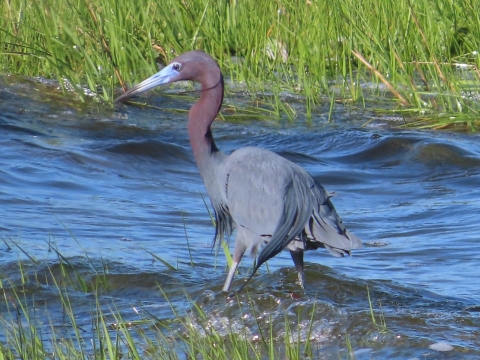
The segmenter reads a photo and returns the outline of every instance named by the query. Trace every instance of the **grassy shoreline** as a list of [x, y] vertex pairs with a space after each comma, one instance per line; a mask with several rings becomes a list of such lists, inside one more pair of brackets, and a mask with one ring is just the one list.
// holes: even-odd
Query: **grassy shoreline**
[[[361, 84], [372, 83], [392, 95], [391, 110], [414, 119], [414, 126], [440, 128], [454, 125], [474, 131], [480, 123], [480, 3], [468, 0], [450, 1], [433, 0], [401, 1], [350, 0], [339, 2], [313, 1], [281, 1], [260, 3], [254, 0], [221, 2], [172, 0], [131, 2], [126, 0], [47, 0], [31, 1], [9, 0], [0, 5], [3, 15], [0, 19], [0, 62], [4, 73], [53, 78], [82, 98], [86, 87], [108, 102], [113, 99], [115, 90], [137, 82], [156, 71], [155, 62], [165, 63], [175, 55], [191, 49], [203, 49], [217, 59], [225, 74], [235, 82], [244, 82], [250, 91], [264, 90], [266, 86], [274, 94], [273, 106], [283, 110], [279, 94], [283, 91], [302, 94], [305, 98], [307, 118], [313, 106], [326, 99], [362, 103], [366, 97]], [[335, 78], [336, 92], [330, 85]]]

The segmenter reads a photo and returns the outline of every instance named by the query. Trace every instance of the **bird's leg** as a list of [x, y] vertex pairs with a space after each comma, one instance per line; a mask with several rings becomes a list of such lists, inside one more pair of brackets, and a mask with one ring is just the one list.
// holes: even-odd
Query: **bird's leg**
[[290, 249], [290, 253], [298, 274], [298, 278], [300, 285], [304, 288], [305, 281], [304, 276], [304, 262], [303, 258], [304, 252], [303, 250], [298, 249], [294, 251], [291, 251]]
[[224, 292], [228, 292], [234, 275], [239, 263], [235, 261], [232, 261], [232, 265], [231, 266], [225, 282], [224, 284], [223, 291]]
[[223, 288], [223, 292], [228, 292], [233, 278], [236, 270], [245, 251], [245, 246], [237, 239], [232, 260], [233, 260]]

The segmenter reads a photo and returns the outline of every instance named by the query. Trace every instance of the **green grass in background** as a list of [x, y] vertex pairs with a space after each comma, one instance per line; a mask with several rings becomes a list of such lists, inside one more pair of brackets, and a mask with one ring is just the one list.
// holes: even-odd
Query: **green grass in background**
[[480, 123], [480, 3], [475, 0], [405, 0], [285, 1], [139, 0], [5, 0], [0, 6], [0, 60], [2, 72], [58, 79], [62, 85], [82, 96], [87, 88], [108, 101], [113, 100], [115, 90], [140, 81], [156, 71], [156, 62], [165, 63], [178, 54], [191, 49], [203, 49], [217, 59], [225, 74], [236, 84], [243, 83], [250, 92], [267, 91], [272, 94], [272, 105], [279, 112], [293, 113], [280, 99], [283, 91], [304, 95], [307, 118], [319, 102], [347, 101], [373, 107], [372, 96], [388, 96], [393, 100], [389, 109], [413, 119], [414, 126], [442, 128], [456, 125], [460, 128], [474, 130]]

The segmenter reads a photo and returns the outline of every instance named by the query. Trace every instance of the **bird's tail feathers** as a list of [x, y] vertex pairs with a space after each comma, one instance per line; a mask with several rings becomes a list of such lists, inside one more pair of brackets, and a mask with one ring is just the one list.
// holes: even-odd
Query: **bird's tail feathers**
[[362, 244], [360, 239], [348, 231], [343, 224], [341, 219], [336, 212], [331, 202], [327, 199], [323, 204], [319, 206], [318, 211], [314, 211], [313, 215], [308, 224], [307, 235], [324, 244], [331, 254], [338, 257], [342, 256], [349, 255], [351, 249], [361, 248]]
[[335, 257], [343, 257], [347, 255], [350, 255], [350, 252], [346, 250], [341, 249], [332, 247], [326, 244], [323, 244], [324, 246], [330, 253], [332, 255]]
[[351, 249], [358, 249], [362, 248], [362, 240], [348, 230], [345, 230], [345, 235], [350, 239], [351, 243], [352, 244]]

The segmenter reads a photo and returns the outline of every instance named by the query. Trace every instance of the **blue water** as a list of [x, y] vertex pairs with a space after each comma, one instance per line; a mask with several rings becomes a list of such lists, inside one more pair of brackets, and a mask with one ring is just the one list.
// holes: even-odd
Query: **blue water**
[[[400, 128], [401, 118], [379, 116], [366, 110], [337, 105], [331, 122], [327, 121], [329, 108], [327, 104], [316, 109], [312, 121], [272, 119], [238, 121], [239, 114], [224, 110], [225, 121], [215, 121], [213, 132], [219, 148], [228, 153], [241, 146], [253, 145], [268, 148], [303, 166], [335, 196], [332, 201], [347, 227], [363, 240], [364, 247], [348, 258], [336, 259], [323, 250], [307, 252], [306, 291], [295, 285], [296, 276], [288, 253], [280, 254], [261, 269], [249, 287], [259, 311], [270, 314], [280, 329], [285, 324], [284, 311], [301, 306], [310, 320], [310, 310], [319, 312], [314, 321], [320, 358], [339, 358], [346, 347], [339, 338], [347, 333], [358, 358], [439, 358], [445, 356], [428, 348], [433, 342], [446, 341], [455, 348], [446, 355], [455, 358], [476, 359], [480, 354], [480, 270], [480, 140], [477, 134], [407, 130]], [[218, 327], [228, 332], [219, 318], [236, 324], [241, 311], [218, 295], [225, 277], [226, 261], [221, 250], [217, 256], [211, 248], [214, 231], [204, 199], [209, 203], [190, 149], [186, 127], [186, 112], [195, 97], [152, 92], [140, 99], [159, 108], [120, 105], [115, 108], [92, 99], [84, 103], [76, 102], [47, 82], [5, 77], [0, 78], [0, 240], [1, 282], [14, 289], [20, 286], [19, 261], [30, 276], [47, 273], [58, 264], [60, 255], [89, 279], [94, 277], [94, 269], [107, 269], [110, 286], [109, 298], [115, 298], [124, 315], [135, 319], [131, 304], [140, 303], [155, 310], [159, 319], [172, 317], [159, 293], [158, 283], [180, 309], [188, 309], [185, 293], [202, 303]], [[36, 285], [29, 290], [43, 303], [51, 321], [62, 322], [53, 315], [60, 307], [53, 287]], [[378, 332], [371, 322], [366, 287], [370, 290], [374, 308], [385, 317], [389, 333]], [[71, 299], [77, 306], [79, 323], [92, 321], [81, 294]], [[226, 100], [247, 111], [255, 105], [240, 95], [228, 94]], [[239, 287], [254, 260], [245, 257], [241, 276], [237, 274], [234, 287]], [[256, 324], [244, 321], [241, 327], [250, 327], [254, 337]], [[179, 270], [169, 270], [156, 256]], [[0, 316], [5, 316], [7, 310], [0, 305]], [[291, 299], [290, 293], [298, 294], [300, 299]]]

